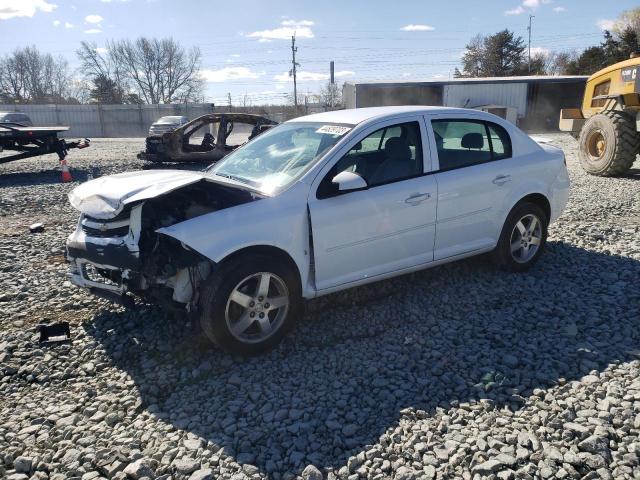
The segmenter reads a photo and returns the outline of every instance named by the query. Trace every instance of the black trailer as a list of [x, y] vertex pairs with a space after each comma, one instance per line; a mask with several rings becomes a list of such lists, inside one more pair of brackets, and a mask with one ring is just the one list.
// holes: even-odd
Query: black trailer
[[68, 126], [37, 127], [8, 123], [4, 123], [0, 125], [0, 152], [6, 150], [20, 152], [12, 155], [0, 157], [0, 164], [10, 162], [16, 160], [53, 153], [58, 154], [60, 161], [64, 160], [70, 148], [84, 148], [89, 146], [90, 141], [86, 139], [70, 142], [65, 141], [64, 139], [58, 138], [58, 134], [69, 130]]

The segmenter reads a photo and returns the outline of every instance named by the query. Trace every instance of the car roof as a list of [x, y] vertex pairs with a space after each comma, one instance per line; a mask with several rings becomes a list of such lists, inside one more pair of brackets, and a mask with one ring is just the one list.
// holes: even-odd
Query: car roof
[[318, 113], [296, 118], [287, 122], [311, 122], [334, 123], [341, 123], [355, 125], [374, 119], [380, 119], [406, 113], [420, 114], [431, 113], [435, 112], [440, 113], [459, 112], [465, 109], [447, 107], [425, 106], [416, 105], [414, 106], [396, 106], [372, 107], [340, 110]]

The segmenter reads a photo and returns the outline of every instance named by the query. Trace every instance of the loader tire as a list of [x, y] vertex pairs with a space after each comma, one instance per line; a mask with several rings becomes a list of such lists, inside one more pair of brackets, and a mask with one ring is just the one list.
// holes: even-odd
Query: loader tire
[[589, 174], [600, 176], [615, 176], [624, 174], [631, 168], [640, 149], [640, 134], [636, 131], [634, 119], [626, 113], [619, 111], [605, 111], [590, 118], [581, 129], [579, 140], [579, 155], [582, 168]]

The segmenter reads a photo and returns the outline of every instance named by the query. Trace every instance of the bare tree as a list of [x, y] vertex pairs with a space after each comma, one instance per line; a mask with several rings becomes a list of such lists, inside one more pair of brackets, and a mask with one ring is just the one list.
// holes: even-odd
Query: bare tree
[[133, 42], [129, 40], [114, 41], [109, 43], [108, 47], [115, 64], [120, 66], [136, 91], [147, 103], [166, 103], [186, 101], [198, 95], [202, 88], [202, 81], [199, 76], [199, 71], [201, 56], [199, 49], [195, 48], [187, 51], [172, 39], [154, 39], [140, 38]]
[[325, 108], [331, 109], [338, 108], [342, 108], [342, 99], [341, 90], [337, 84], [329, 82], [324, 86], [322, 88], [320, 94], [320, 100]]
[[71, 78], [67, 61], [60, 57], [55, 58], [50, 54], [41, 53], [35, 46], [16, 49], [13, 53], [0, 59], [0, 93], [5, 100], [21, 103], [39, 103], [65, 102], [69, 94], [69, 86]]

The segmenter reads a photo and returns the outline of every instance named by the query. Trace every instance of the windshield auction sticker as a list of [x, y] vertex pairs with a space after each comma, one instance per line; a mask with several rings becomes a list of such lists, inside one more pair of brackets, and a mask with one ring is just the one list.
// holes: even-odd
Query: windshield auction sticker
[[335, 125], [325, 125], [316, 130], [316, 133], [324, 134], [339, 135], [337, 136], [343, 135], [352, 129], [350, 127]]

